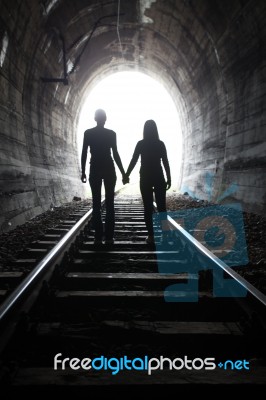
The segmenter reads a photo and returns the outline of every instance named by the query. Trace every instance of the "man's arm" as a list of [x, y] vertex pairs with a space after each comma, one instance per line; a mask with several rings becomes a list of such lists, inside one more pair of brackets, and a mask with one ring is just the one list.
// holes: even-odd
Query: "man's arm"
[[81, 159], [81, 169], [82, 173], [81, 180], [84, 184], [85, 183], [87, 178], [86, 175], [85, 171], [86, 169], [87, 151], [88, 149], [88, 141], [86, 136], [86, 132], [84, 132], [83, 146], [82, 150]]
[[112, 148], [113, 156], [116, 163], [123, 177], [125, 176], [125, 173], [120, 156], [117, 149], [116, 136], [115, 131], [114, 134]]

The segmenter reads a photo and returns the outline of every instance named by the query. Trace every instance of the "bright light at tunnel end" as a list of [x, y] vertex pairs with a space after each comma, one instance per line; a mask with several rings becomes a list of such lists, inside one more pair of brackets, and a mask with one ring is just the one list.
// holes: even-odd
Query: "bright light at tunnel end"
[[[85, 102], [80, 114], [77, 136], [78, 153], [80, 158], [82, 147], [84, 130], [95, 126], [94, 115], [95, 110], [99, 108], [104, 108], [107, 114], [106, 128], [114, 130], [117, 135], [117, 141], [118, 149], [124, 168], [126, 169], [131, 159], [137, 141], [142, 139], [143, 131], [143, 127], [146, 120], [151, 119], [155, 120], [158, 128], [160, 139], [166, 144], [171, 171], [173, 186], [174, 187], [179, 178], [182, 154], [182, 139], [179, 116], [174, 103], [171, 97], [163, 86], [152, 78], [145, 74], [138, 72], [118, 72], [107, 77], [91, 90]], [[131, 175], [131, 182], [138, 181], [139, 163], [135, 168]]]

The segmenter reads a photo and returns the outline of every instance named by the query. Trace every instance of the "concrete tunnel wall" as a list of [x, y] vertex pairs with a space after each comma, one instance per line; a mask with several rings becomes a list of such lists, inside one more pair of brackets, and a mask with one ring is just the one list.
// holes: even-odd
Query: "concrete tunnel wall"
[[[209, 185], [206, 181], [206, 173], [213, 181], [212, 200], [219, 201], [219, 197], [231, 184], [237, 190], [225, 199], [240, 202], [245, 210], [262, 214], [266, 211], [266, 170], [265, 109], [266, 88], [265, 70], [266, 4], [264, 0], [189, 0], [163, 1], [125, 0], [120, 2], [121, 16], [117, 19], [118, 1], [79, 0], [74, 2], [65, 0], [0, 0], [0, 6], [0, 133], [1, 137], [0, 170], [1, 230], [5, 231], [48, 209], [51, 203], [57, 205], [72, 200], [73, 196], [84, 196], [84, 188], [80, 181], [80, 165], [76, 145], [76, 136], [78, 117], [88, 89], [108, 74], [122, 70], [136, 70], [147, 73], [163, 83], [173, 98], [180, 114], [184, 147], [180, 190], [187, 190], [199, 198], [208, 199]], [[43, 82], [41, 78], [60, 78], [66, 82]], [[121, 39], [120, 47], [117, 30]]]

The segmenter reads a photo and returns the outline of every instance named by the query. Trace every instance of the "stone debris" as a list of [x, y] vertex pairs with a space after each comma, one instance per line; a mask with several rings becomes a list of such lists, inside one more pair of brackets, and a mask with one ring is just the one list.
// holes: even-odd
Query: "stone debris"
[[9, 262], [15, 260], [17, 256], [29, 246], [32, 242], [40, 239], [48, 230], [56, 227], [64, 220], [68, 220], [71, 213], [78, 211], [82, 206], [87, 207], [91, 205], [91, 201], [89, 200], [78, 201], [73, 199], [73, 201], [60, 206], [55, 206], [51, 205], [50, 209], [21, 225], [8, 232], [2, 233], [0, 236], [0, 271], [2, 271]]
[[[237, 272], [264, 294], [266, 294], [266, 219], [264, 216], [252, 213], [243, 212], [243, 221], [248, 257], [248, 262], [246, 265], [234, 267]], [[202, 200], [194, 199], [186, 193], [182, 194], [167, 195], [167, 210], [174, 211], [185, 209], [204, 207], [216, 204]]]
[[[6, 270], [5, 266], [11, 261], [15, 259], [18, 254], [27, 248], [30, 243], [37, 240], [49, 230], [56, 227], [63, 220], [67, 220], [69, 215], [83, 206], [87, 206], [91, 204], [91, 200], [79, 200], [79, 198], [73, 198], [73, 201], [59, 207], [54, 207], [24, 224], [17, 227], [13, 230], [0, 235], [0, 271]], [[249, 261], [247, 265], [235, 267], [237, 272], [261, 291], [266, 294], [266, 245], [265, 247], [266, 218], [260, 215], [244, 212], [243, 217], [244, 227]], [[187, 194], [172, 193], [167, 195], [167, 210], [173, 211], [196, 208], [203, 208], [214, 204], [204, 200], [194, 199]]]

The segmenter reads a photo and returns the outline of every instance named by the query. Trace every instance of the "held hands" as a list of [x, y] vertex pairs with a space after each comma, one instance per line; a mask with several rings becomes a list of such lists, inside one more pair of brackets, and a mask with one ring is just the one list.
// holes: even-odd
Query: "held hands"
[[82, 183], [86, 183], [87, 179], [86, 174], [84, 173], [82, 173], [81, 178]]
[[171, 186], [171, 180], [167, 180], [166, 185], [166, 190], [169, 190]]
[[129, 176], [126, 174], [124, 174], [122, 178], [122, 181], [124, 185], [128, 183], [129, 183]]

